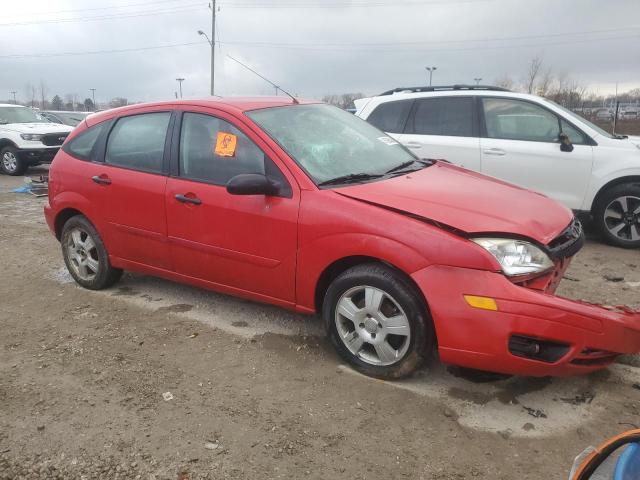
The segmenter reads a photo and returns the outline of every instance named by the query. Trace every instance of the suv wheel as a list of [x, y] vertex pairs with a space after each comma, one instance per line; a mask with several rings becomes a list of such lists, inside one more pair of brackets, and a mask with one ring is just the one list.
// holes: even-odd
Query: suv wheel
[[418, 368], [434, 344], [434, 336], [432, 322], [415, 289], [401, 274], [384, 265], [371, 263], [353, 267], [339, 275], [328, 288], [323, 304], [323, 315], [328, 336], [341, 357], [361, 373], [382, 379], [396, 379], [410, 375]]
[[71, 218], [64, 225], [61, 238], [61, 244], [64, 260], [68, 270], [78, 284], [88, 289], [97, 290], [106, 288], [118, 281], [122, 274], [122, 270], [114, 268], [110, 265], [108, 254], [100, 237], [96, 230], [86, 217], [79, 215]]
[[607, 190], [598, 201], [593, 213], [596, 222], [603, 235], [606, 242], [612, 245], [627, 248], [640, 248], [640, 184], [622, 184]]
[[0, 150], [0, 171], [5, 174], [13, 176], [18, 176], [23, 174], [27, 170], [28, 166], [25, 162], [20, 159], [17, 153], [18, 151], [16, 148], [8, 146]]

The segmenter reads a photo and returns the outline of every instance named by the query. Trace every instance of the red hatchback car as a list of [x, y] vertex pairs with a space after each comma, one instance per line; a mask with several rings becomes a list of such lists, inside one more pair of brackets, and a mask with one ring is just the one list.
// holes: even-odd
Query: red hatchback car
[[570, 211], [542, 195], [442, 162], [419, 159], [381, 131], [348, 113], [324, 104], [286, 101], [281, 98], [235, 98], [134, 105], [90, 116], [73, 131], [51, 165], [46, 221], [60, 242], [66, 265], [77, 282], [85, 288], [102, 289], [116, 282], [124, 269], [140, 272], [323, 316], [329, 337], [340, 355], [362, 373], [383, 378], [398, 378], [412, 373], [435, 346], [443, 362], [484, 370], [534, 376], [584, 373], [609, 365], [617, 355], [640, 351], [640, 313], [623, 308], [609, 309], [553, 296], [570, 259], [584, 244], [583, 230]]

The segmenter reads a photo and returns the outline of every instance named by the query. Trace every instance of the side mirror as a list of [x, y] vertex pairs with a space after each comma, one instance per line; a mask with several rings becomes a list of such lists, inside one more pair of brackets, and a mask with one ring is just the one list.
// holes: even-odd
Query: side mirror
[[560, 142], [560, 150], [564, 152], [569, 152], [573, 151], [574, 147], [569, 138], [565, 133], [560, 133], [558, 139]]
[[[593, 480], [606, 478], [619, 479], [635, 479], [640, 478], [640, 429], [628, 431], [609, 439], [597, 448], [589, 447], [576, 458], [570, 476], [570, 480]], [[614, 461], [605, 462], [612, 456]]]
[[226, 188], [228, 193], [235, 195], [276, 195], [279, 191], [279, 184], [272, 180], [261, 174], [240, 174], [231, 178], [227, 183]]

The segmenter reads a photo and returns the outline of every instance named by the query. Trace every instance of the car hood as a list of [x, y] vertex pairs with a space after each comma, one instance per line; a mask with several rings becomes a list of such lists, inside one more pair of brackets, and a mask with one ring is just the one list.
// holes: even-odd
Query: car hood
[[41, 122], [43, 123], [13, 123], [0, 126], [3, 130], [7, 130], [22, 133], [38, 134], [59, 133], [67, 133], [72, 131], [73, 127], [67, 125]]
[[515, 186], [493, 178], [442, 162], [437, 162], [433, 165], [419, 171], [385, 180], [334, 189], [335, 192], [350, 198], [446, 225], [469, 234], [488, 233], [524, 236], [546, 245], [561, 233], [572, 221], [573, 215], [570, 210], [541, 194]]

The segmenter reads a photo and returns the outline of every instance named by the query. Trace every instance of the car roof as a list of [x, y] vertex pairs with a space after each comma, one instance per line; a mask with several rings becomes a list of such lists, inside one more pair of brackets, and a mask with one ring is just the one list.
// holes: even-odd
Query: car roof
[[[193, 106], [217, 108], [222, 110], [231, 111], [238, 113], [265, 108], [269, 108], [294, 105], [291, 98], [283, 96], [266, 96], [262, 97], [212, 97], [201, 99], [178, 100], [135, 104], [103, 111], [93, 114], [87, 117], [87, 124], [90, 126], [105, 119], [125, 115], [142, 109], [165, 106], [169, 108], [175, 108]], [[305, 104], [322, 103], [311, 100], [297, 99], [299, 104]]]

